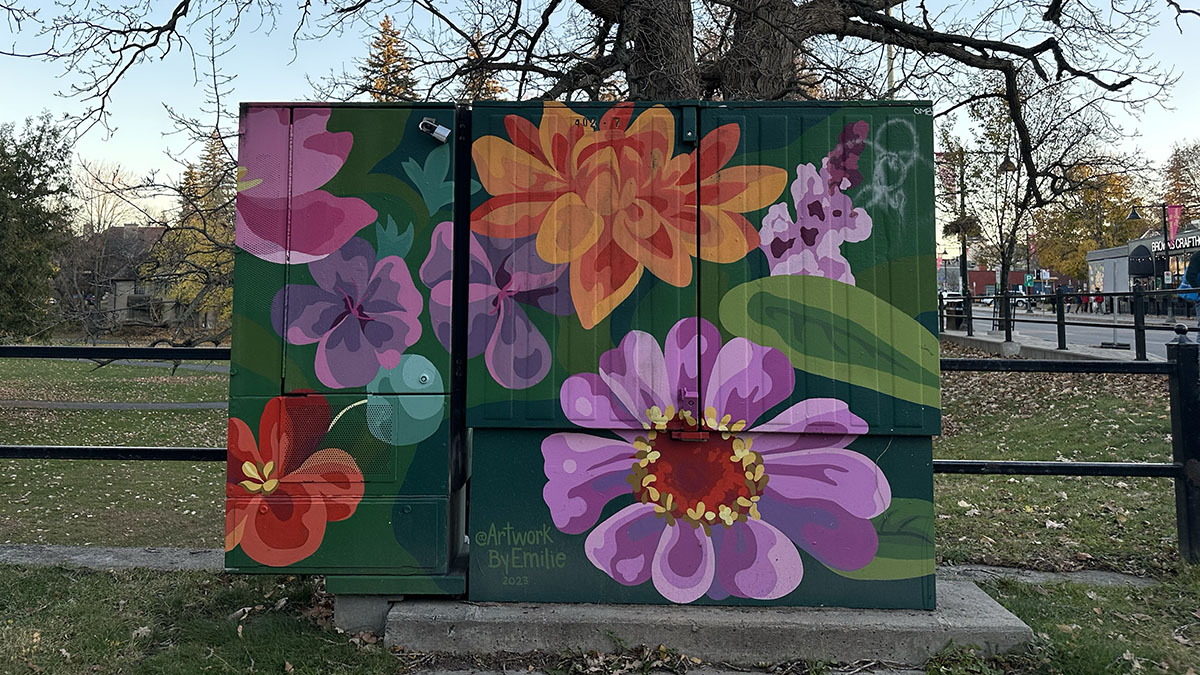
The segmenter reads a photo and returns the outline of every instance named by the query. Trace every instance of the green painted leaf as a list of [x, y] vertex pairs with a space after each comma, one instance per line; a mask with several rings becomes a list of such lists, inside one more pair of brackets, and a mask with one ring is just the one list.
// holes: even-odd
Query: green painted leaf
[[413, 224], [409, 223], [404, 231], [400, 232], [398, 226], [390, 214], [386, 219], [386, 225], [381, 222], [377, 221], [375, 225], [376, 229], [377, 255], [380, 258], [390, 255], [394, 255], [402, 258], [406, 256], [410, 250], [414, 239], [414, 229]]
[[932, 502], [919, 499], [895, 498], [885, 512], [873, 519], [879, 538], [879, 548], [875, 559], [864, 568], [854, 571], [832, 570], [840, 575], [858, 580], [889, 580], [913, 578], [934, 573], [934, 514]]
[[873, 390], [902, 400], [940, 408], [939, 349], [937, 338], [912, 317], [865, 290], [823, 277], [800, 275], [780, 275], [753, 280], [731, 289], [721, 300], [719, 310], [721, 323], [728, 332], [781, 350], [799, 370]]
[[933, 558], [921, 560], [907, 560], [876, 557], [870, 564], [859, 570], [854, 571], [832, 570], [841, 576], [857, 580], [874, 580], [878, 581], [910, 579], [922, 577], [935, 573], [935, 563]]
[[453, 182], [446, 180], [450, 165], [450, 150], [448, 145], [440, 145], [428, 154], [423, 167], [414, 159], [405, 160], [402, 165], [405, 172], [420, 192], [431, 215], [437, 212], [443, 206], [453, 201]]

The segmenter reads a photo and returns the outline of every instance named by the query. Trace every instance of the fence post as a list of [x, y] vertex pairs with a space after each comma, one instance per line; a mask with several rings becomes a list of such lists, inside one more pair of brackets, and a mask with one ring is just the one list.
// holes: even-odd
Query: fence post
[[966, 324], [967, 336], [973, 336], [972, 298], [969, 289], [964, 292], [964, 309]]
[[1174, 462], [1184, 467], [1183, 475], [1176, 478], [1176, 506], [1178, 539], [1181, 556], [1189, 563], [1200, 563], [1200, 345], [1187, 338], [1187, 326], [1178, 323], [1175, 328], [1178, 337], [1167, 343], [1167, 359], [1175, 364], [1175, 373], [1169, 379], [1173, 453]]
[[1140, 283], [1134, 285], [1133, 296], [1133, 301], [1135, 352], [1135, 360], [1142, 361], [1147, 360], [1146, 352], [1145, 319], [1145, 298]]
[[1006, 285], [1003, 291], [1002, 299], [1003, 301], [1003, 311], [1000, 319], [1004, 322], [1005, 342], [1012, 342], [1012, 307], [1010, 301], [1009, 291]]
[[1058, 345], [1057, 350], [1067, 350], [1066, 334], [1065, 313], [1064, 303], [1065, 297], [1062, 287], [1060, 286], [1055, 291], [1056, 295], [1055, 299], [1056, 309], [1056, 320]]

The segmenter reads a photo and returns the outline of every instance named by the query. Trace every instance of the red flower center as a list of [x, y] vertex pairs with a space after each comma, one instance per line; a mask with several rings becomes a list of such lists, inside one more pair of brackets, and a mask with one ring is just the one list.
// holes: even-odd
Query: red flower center
[[683, 432], [708, 432], [708, 440], [687, 440], [676, 436], [680, 432], [651, 430], [634, 441], [635, 459], [628, 481], [632, 484], [634, 495], [643, 503], [653, 503], [657, 513], [672, 522], [677, 519], [701, 526], [708, 532], [711, 525], [719, 523], [727, 527], [750, 518], [759, 519], [758, 499], [768, 480], [760, 457], [750, 449], [751, 442], [727, 430], [719, 430], [722, 424], [710, 425], [708, 420], [701, 420], [702, 428], [684, 412], [679, 416], [684, 425]]

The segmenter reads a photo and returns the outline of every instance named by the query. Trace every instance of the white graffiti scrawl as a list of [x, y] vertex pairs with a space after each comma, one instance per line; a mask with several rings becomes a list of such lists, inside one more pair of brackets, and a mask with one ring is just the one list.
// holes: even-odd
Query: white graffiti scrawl
[[888, 120], [877, 127], [866, 142], [869, 151], [866, 156], [872, 158], [867, 180], [862, 185], [855, 198], [856, 203], [868, 209], [886, 208], [898, 211], [904, 210], [906, 196], [910, 191], [904, 189], [905, 183], [916, 168], [929, 166], [929, 161], [920, 151], [916, 125], [912, 119], [896, 117]]

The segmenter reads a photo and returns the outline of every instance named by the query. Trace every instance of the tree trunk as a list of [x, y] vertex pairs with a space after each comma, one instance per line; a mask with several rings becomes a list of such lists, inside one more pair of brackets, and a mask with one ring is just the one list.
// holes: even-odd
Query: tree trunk
[[720, 90], [725, 100], [749, 99], [754, 100], [772, 100], [782, 98], [797, 89], [796, 48], [780, 29], [778, 21], [795, 14], [795, 5], [789, 0], [749, 0], [735, 15], [731, 47], [722, 57], [719, 67]]
[[621, 36], [628, 48], [628, 62], [626, 72], [630, 98], [637, 100], [674, 100], [699, 98], [701, 94], [698, 71], [693, 44], [693, 16], [690, 3], [686, 0], [631, 0], [623, 7]]

